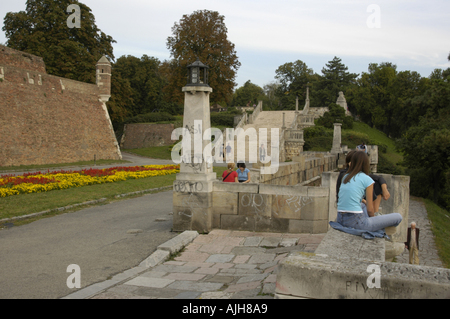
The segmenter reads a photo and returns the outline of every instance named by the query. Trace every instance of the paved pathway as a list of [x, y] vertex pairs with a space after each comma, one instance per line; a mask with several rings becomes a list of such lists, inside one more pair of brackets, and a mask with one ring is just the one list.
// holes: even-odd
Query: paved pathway
[[258, 233], [242, 231], [214, 230], [207, 235], [200, 235], [172, 260], [165, 262], [134, 277], [91, 298], [96, 299], [134, 299], [139, 298], [154, 299], [159, 298], [182, 299], [272, 299], [275, 291], [276, 273], [278, 264], [287, 256], [290, 251], [297, 250], [313, 253], [325, 234], [296, 234]]
[[[444, 267], [438, 255], [434, 239], [434, 236], [431, 230], [431, 223], [428, 217], [427, 212], [423, 203], [411, 197], [409, 205], [409, 213], [408, 228], [411, 222], [415, 221], [420, 230], [419, 241], [419, 264], [421, 265], [439, 267]], [[409, 263], [409, 252], [406, 248], [403, 254], [396, 257], [396, 261], [400, 263]]]

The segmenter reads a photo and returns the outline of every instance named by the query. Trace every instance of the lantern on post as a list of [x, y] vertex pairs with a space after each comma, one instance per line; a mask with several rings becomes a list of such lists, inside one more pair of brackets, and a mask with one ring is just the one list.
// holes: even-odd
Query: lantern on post
[[197, 58], [197, 60], [193, 63], [187, 66], [188, 70], [188, 82], [186, 86], [205, 86], [209, 87], [208, 82], [208, 72], [209, 66], [208, 66], [204, 64]]

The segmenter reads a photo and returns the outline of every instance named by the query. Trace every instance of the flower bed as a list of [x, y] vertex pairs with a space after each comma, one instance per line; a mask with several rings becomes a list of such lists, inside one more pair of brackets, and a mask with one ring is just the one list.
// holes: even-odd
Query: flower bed
[[0, 175], [0, 197], [5, 197], [14, 195], [44, 192], [54, 190], [85, 186], [96, 184], [109, 183], [131, 179], [135, 179], [174, 174], [179, 172], [179, 165], [152, 165], [148, 166], [118, 167], [103, 169], [89, 169], [77, 171], [56, 171], [44, 173], [39, 172], [33, 173], [28, 173], [21, 176], [5, 175]]

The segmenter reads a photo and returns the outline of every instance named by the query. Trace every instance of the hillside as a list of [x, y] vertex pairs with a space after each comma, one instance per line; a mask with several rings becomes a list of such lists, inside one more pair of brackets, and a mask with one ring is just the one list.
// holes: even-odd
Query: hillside
[[[401, 154], [395, 150], [395, 141], [388, 137], [382, 132], [362, 122], [353, 122], [353, 129], [342, 129], [342, 144], [347, 146], [352, 149], [363, 142], [369, 145], [379, 145], [379, 159], [378, 172], [394, 174], [402, 174], [405, 169], [397, 164], [402, 161], [403, 158]], [[333, 130], [320, 126], [316, 126], [311, 128], [305, 129], [305, 134], [304, 136], [305, 142], [304, 151], [328, 151], [332, 149], [333, 135]]]

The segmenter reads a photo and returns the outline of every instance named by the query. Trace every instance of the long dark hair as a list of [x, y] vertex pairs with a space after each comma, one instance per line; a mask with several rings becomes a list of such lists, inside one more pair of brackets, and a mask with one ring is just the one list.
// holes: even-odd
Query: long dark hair
[[345, 167], [348, 171], [349, 167], [349, 163], [351, 162], [351, 158], [354, 154], [357, 151], [353, 150], [349, 152], [346, 157], [346, 162]]
[[364, 172], [367, 175], [371, 174], [370, 173], [370, 164], [368, 155], [365, 152], [361, 151], [356, 151], [351, 158], [351, 165], [347, 173], [348, 174], [346, 178], [344, 179], [343, 183], [345, 184], [349, 182], [351, 178], [352, 178], [357, 174], [360, 172]]

